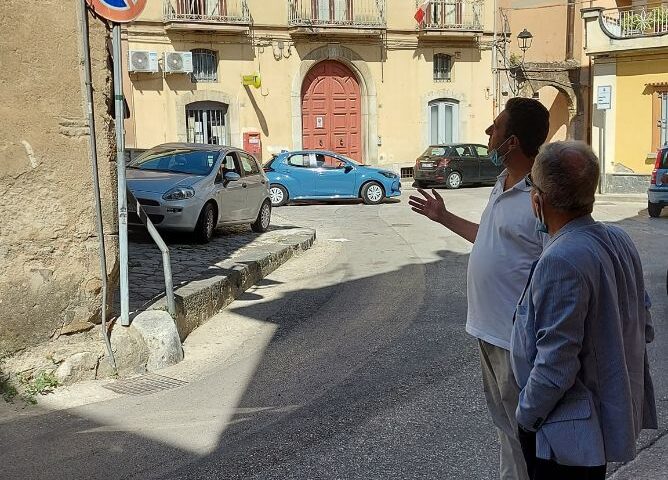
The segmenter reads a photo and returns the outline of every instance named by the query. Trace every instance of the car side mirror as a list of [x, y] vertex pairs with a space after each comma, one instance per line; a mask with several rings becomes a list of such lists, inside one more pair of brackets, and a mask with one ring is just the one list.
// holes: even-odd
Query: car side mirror
[[344, 168], [345, 173], [348, 173], [353, 170], [353, 167], [349, 165], [346, 165]]
[[225, 179], [224, 184], [226, 185], [231, 182], [238, 181], [239, 181], [241, 177], [238, 173], [234, 172], [226, 172], [224, 178]]

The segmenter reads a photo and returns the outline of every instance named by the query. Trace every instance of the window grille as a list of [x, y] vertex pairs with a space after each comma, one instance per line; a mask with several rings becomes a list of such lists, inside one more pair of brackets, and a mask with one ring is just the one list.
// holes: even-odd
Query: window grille
[[433, 77], [434, 81], [451, 81], [451, 56], [444, 54], [434, 54], [433, 59]]
[[193, 82], [217, 82], [218, 80], [217, 74], [218, 64], [216, 52], [204, 49], [194, 49], [192, 53], [193, 68], [192, 79]]
[[186, 121], [188, 142], [193, 143], [213, 144], [222, 145], [226, 143], [225, 116], [226, 110], [225, 105], [212, 102], [197, 102], [186, 106]]

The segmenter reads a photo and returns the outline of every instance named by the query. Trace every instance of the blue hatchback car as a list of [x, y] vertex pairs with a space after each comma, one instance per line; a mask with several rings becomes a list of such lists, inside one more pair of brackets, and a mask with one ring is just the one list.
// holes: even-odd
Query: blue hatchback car
[[270, 182], [270, 198], [273, 206], [281, 206], [292, 200], [352, 199], [360, 198], [368, 205], [380, 204], [386, 197], [395, 197], [401, 194], [400, 176], [388, 170], [363, 165], [342, 155], [328, 151], [313, 150], [282, 152], [276, 156], [263, 167]]
[[651, 217], [659, 217], [663, 207], [668, 206], [668, 144], [658, 150], [655, 166], [652, 174], [650, 187], [648, 191], [648, 212]]

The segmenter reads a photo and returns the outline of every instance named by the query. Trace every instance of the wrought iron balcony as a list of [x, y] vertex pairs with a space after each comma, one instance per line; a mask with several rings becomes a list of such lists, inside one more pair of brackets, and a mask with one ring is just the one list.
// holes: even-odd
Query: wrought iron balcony
[[483, 20], [484, 0], [430, 0], [426, 10], [424, 18], [418, 27], [420, 32], [440, 32], [453, 30], [464, 31], [483, 31]]
[[164, 21], [168, 23], [184, 23], [191, 24], [204, 23], [209, 25], [213, 24], [228, 25], [250, 25], [251, 19], [249, 9], [245, 0], [163, 0], [163, 10]]
[[618, 8], [606, 9], [601, 12], [601, 21], [603, 27], [609, 35], [614, 38], [627, 38], [652, 36], [668, 34], [668, 6], [658, 5], [660, 6], [635, 6]]
[[289, 25], [294, 27], [327, 26], [355, 28], [368, 28], [377, 29], [386, 27], [385, 6], [387, 0], [288, 0], [289, 17], [288, 21]]

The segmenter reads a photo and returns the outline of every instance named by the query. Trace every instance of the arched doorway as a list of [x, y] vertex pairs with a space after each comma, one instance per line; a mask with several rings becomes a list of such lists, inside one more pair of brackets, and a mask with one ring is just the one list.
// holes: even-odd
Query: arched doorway
[[346, 155], [358, 161], [362, 161], [361, 134], [361, 92], [359, 83], [353, 72], [345, 65], [337, 61], [327, 60], [315, 65], [304, 78], [301, 94], [302, 134], [302, 145], [304, 149], [318, 149], [329, 150]]
[[539, 96], [539, 100], [548, 110], [550, 114], [550, 128], [546, 142], [562, 141], [570, 138], [569, 126], [571, 116], [569, 108], [569, 99], [567, 95], [558, 89], [552, 86], [544, 86], [538, 92]]

